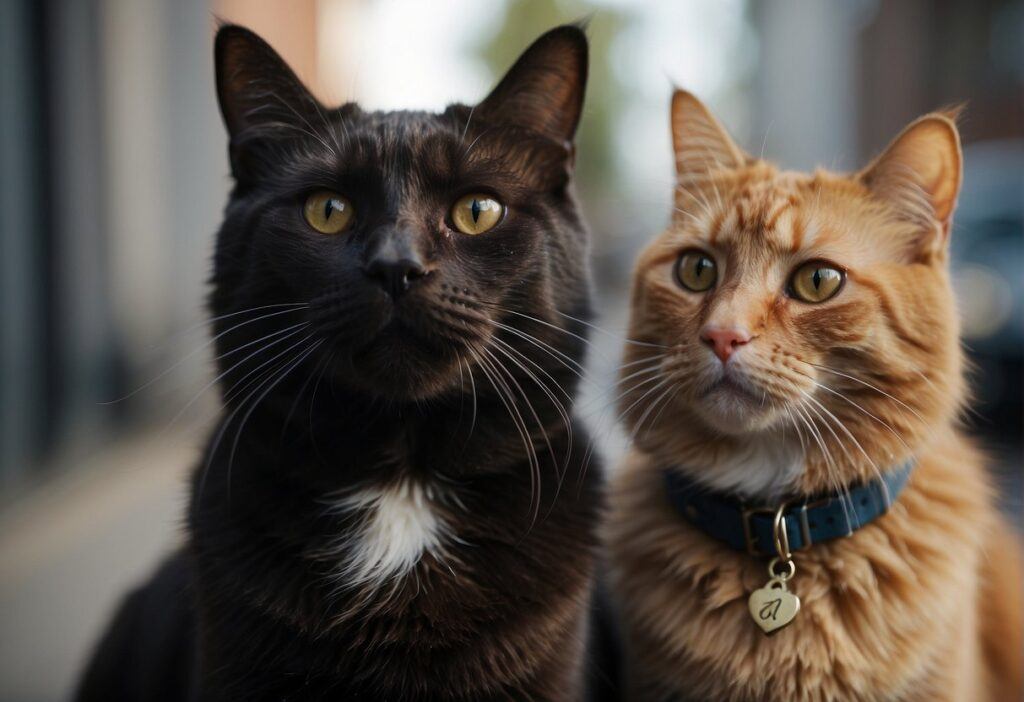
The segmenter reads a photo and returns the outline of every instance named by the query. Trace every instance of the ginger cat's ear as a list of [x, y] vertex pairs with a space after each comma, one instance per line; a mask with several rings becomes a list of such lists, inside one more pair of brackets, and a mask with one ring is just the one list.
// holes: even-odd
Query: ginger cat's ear
[[680, 179], [703, 175], [718, 169], [732, 169], [742, 166], [746, 161], [746, 157], [724, 128], [701, 101], [688, 91], [676, 89], [673, 95], [671, 109], [671, 125], [677, 173]]
[[946, 242], [962, 179], [962, 153], [959, 135], [955, 122], [956, 112], [925, 115], [908, 125], [882, 154], [856, 176], [876, 196], [895, 207], [902, 217], [932, 231], [938, 230], [937, 240], [928, 242], [930, 247], [942, 247]]

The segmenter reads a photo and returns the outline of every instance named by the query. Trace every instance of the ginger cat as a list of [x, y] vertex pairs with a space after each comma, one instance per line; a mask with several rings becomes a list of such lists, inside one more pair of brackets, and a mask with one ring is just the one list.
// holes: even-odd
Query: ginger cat
[[[961, 178], [961, 148], [953, 114], [932, 113], [910, 124], [881, 156], [855, 175], [787, 172], [744, 154], [695, 96], [678, 90], [672, 100], [672, 127], [678, 178], [672, 222], [638, 257], [632, 299], [631, 342], [624, 353], [622, 412], [635, 446], [614, 479], [608, 533], [616, 594], [624, 620], [629, 700], [923, 700], [1012, 700], [1021, 698], [1021, 574], [1019, 542], [997, 513], [980, 454], [957, 422], [966, 398], [957, 316], [948, 271], [948, 241]], [[773, 512], [779, 508], [792, 548], [793, 577], [768, 592], [788, 588], [801, 602], [789, 625], [767, 638], [755, 620], [778, 614], [762, 600], [748, 605], [748, 596], [767, 582], [766, 559], [781, 548]], [[821, 504], [849, 509], [844, 534], [828, 536], [814, 520]], [[769, 508], [746, 518], [758, 521], [759, 535], [742, 531], [743, 504]], [[732, 524], [708, 525], [695, 505]], [[872, 495], [886, 497], [882, 508], [870, 513], [864, 506]], [[785, 557], [772, 573], [787, 575]]]

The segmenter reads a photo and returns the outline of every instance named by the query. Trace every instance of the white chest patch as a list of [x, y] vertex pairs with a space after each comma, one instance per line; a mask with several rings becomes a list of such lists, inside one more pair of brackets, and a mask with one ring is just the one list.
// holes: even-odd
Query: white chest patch
[[436, 490], [411, 480], [404, 480], [391, 485], [365, 489], [348, 496], [331, 506], [332, 511], [359, 511], [363, 516], [353, 533], [345, 535], [337, 551], [345, 554], [338, 576], [346, 585], [381, 585], [391, 579], [399, 578], [411, 571], [426, 552], [441, 555], [446, 537], [447, 525], [438, 510]]
[[750, 438], [741, 449], [722, 455], [714, 465], [701, 470], [699, 480], [715, 490], [736, 493], [747, 498], [762, 497], [768, 498], [785, 494], [793, 488], [802, 474], [804, 466], [804, 453], [799, 443], [768, 433]]

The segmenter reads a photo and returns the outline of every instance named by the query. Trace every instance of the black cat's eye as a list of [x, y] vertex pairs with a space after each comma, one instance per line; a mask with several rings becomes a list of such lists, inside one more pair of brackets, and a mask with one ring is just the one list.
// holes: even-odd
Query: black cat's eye
[[692, 249], [682, 253], [677, 262], [675, 271], [677, 280], [683, 288], [695, 292], [702, 292], [708, 290], [717, 282], [717, 268], [713, 257], [700, 250]]
[[312, 228], [321, 233], [331, 235], [339, 234], [346, 230], [352, 225], [354, 218], [354, 210], [350, 201], [339, 194], [329, 191], [319, 191], [310, 195], [307, 199], [304, 206], [304, 215], [307, 222]]
[[504, 206], [493, 197], [485, 194], [476, 193], [466, 195], [460, 198], [453, 204], [450, 214], [452, 222], [459, 232], [469, 235], [478, 235], [490, 230], [500, 222], [505, 212]]
[[791, 276], [787, 291], [790, 296], [807, 303], [818, 303], [823, 302], [835, 296], [841, 288], [845, 280], [845, 272], [823, 261], [811, 261], [798, 267]]

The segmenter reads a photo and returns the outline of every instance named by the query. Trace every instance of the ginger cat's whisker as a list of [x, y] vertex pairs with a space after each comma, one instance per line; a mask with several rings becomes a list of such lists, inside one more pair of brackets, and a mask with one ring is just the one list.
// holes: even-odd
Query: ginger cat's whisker
[[865, 409], [859, 404], [849, 398], [844, 394], [824, 384], [811, 379], [817, 387], [838, 397], [887, 429], [906, 449], [910, 450], [911, 446], [891, 425]]
[[853, 376], [823, 365], [816, 364], [804, 361], [808, 365], [819, 369], [848, 379], [867, 387], [892, 400], [912, 413], [916, 417], [924, 423], [926, 422], [919, 412], [911, 407], [903, 401], [871, 384]]

